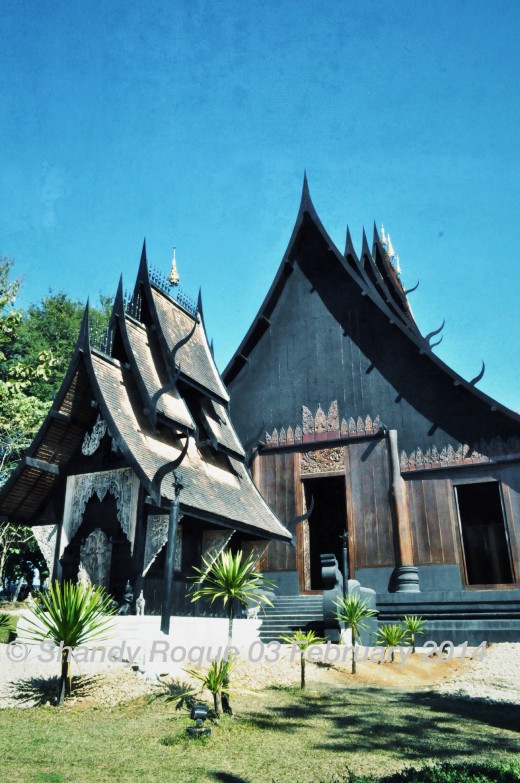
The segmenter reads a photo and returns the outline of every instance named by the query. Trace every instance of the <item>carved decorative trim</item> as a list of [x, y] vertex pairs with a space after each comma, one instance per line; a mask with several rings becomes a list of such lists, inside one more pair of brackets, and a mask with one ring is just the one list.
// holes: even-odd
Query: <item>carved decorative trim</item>
[[203, 531], [202, 538], [202, 557], [204, 561], [209, 564], [213, 563], [219, 555], [220, 553], [227, 545], [234, 532], [233, 530], [225, 529], [207, 529]]
[[344, 456], [343, 447], [337, 447], [335, 448], [314, 450], [303, 452], [301, 458], [301, 476], [323, 473], [336, 472], [344, 472]]
[[93, 427], [92, 432], [85, 435], [81, 448], [82, 454], [86, 456], [90, 456], [94, 454], [99, 447], [102, 439], [105, 435], [107, 431], [107, 425], [99, 413], [98, 417]]
[[401, 452], [400, 461], [401, 472], [409, 472], [418, 470], [435, 469], [493, 462], [502, 457], [520, 457], [520, 437], [514, 437], [504, 439], [497, 437], [489, 441], [482, 440], [473, 447], [467, 444], [447, 445], [439, 451], [435, 446], [424, 452], [420, 447], [408, 454], [404, 451]]
[[310, 538], [309, 520], [307, 519], [302, 522], [302, 534], [303, 576], [304, 590], [311, 590], [311, 569]]
[[265, 553], [270, 542], [263, 539], [259, 540], [245, 541], [241, 544], [241, 549], [243, 553], [243, 559], [245, 559], [251, 554], [258, 564]]
[[53, 576], [54, 563], [57, 539], [58, 524], [56, 524], [32, 527], [33, 535], [46, 562], [49, 572], [51, 580]]
[[137, 502], [139, 482], [132, 469], [125, 468], [111, 471], [75, 475], [67, 477], [66, 496], [60, 550], [60, 557], [77, 532], [83, 520], [83, 515], [88, 502], [95, 494], [102, 503], [108, 493], [112, 494], [116, 501], [117, 517], [122, 529], [132, 544], [137, 510]]
[[[146, 536], [143, 577], [145, 576], [161, 550], [167, 542], [168, 535], [169, 515], [149, 515], [147, 521], [147, 532]], [[174, 570], [180, 571], [182, 567], [182, 527], [178, 524], [176, 532], [176, 537], [174, 563]], [[180, 515], [179, 520], [183, 518]]]
[[334, 400], [330, 405], [326, 416], [324, 410], [320, 404], [314, 417], [308, 407], [302, 405], [302, 423], [296, 425], [293, 429], [291, 425], [265, 433], [265, 448], [281, 448], [305, 443], [361, 437], [369, 435], [378, 435], [381, 429], [381, 425], [379, 415], [374, 420], [368, 414], [364, 417], [358, 416], [356, 420], [352, 417], [339, 419], [338, 402]]

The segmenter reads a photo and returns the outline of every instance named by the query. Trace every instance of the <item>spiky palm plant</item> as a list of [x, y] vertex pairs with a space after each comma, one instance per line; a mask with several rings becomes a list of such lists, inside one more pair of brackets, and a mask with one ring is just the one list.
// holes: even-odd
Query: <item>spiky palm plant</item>
[[223, 695], [228, 696], [230, 692], [229, 683], [230, 674], [235, 665], [235, 661], [222, 659], [219, 661], [213, 660], [208, 670], [204, 672], [199, 672], [195, 670], [185, 670], [190, 674], [202, 682], [202, 688], [206, 689], [212, 694], [214, 703], [214, 709], [217, 715], [222, 714], [222, 699]]
[[111, 616], [115, 613], [111, 599], [103, 587], [69, 582], [60, 583], [56, 581], [51, 584], [47, 593], [41, 593], [38, 602], [33, 604], [30, 609], [33, 616], [25, 620], [26, 629], [25, 634], [30, 641], [41, 642], [51, 639], [58, 648], [62, 643], [61, 668], [58, 697], [58, 705], [62, 705], [66, 695], [71, 695], [71, 656], [76, 648], [92, 641], [106, 639], [113, 627]]
[[0, 612], [0, 641], [9, 641], [10, 635], [14, 628], [13, 619], [11, 615], [4, 612]]
[[413, 615], [411, 616], [404, 616], [402, 619], [402, 623], [408, 634], [412, 643], [412, 653], [415, 653], [416, 649], [415, 645], [416, 643], [416, 637], [425, 633], [427, 624], [421, 617]]
[[260, 606], [264, 604], [272, 606], [270, 599], [262, 593], [262, 589], [271, 588], [274, 584], [256, 571], [257, 561], [251, 554], [243, 561], [243, 553], [239, 551], [235, 553], [229, 550], [221, 552], [215, 560], [209, 561], [203, 558], [203, 568], [194, 568], [196, 574], [190, 578], [196, 581], [191, 590], [191, 597], [192, 603], [202, 598], [209, 598], [212, 604], [218, 599], [222, 600], [228, 614], [228, 646], [232, 645], [232, 636], [235, 600], [247, 606], [249, 602]]
[[11, 627], [11, 622], [12, 618], [9, 614], [4, 612], [0, 612], [0, 629], [6, 629]]
[[370, 609], [366, 600], [362, 600], [356, 595], [352, 596], [343, 596], [336, 601], [337, 617], [340, 622], [344, 622], [351, 629], [352, 635], [352, 646], [351, 669], [352, 674], [356, 674], [355, 642], [359, 632], [367, 628], [366, 619], [377, 614], [375, 610]]
[[306, 661], [305, 654], [307, 649], [312, 645], [325, 643], [325, 639], [316, 635], [314, 631], [310, 630], [306, 632], [299, 630], [297, 630], [291, 634], [280, 636], [280, 639], [285, 642], [292, 645], [297, 645], [300, 651], [300, 662], [301, 684], [301, 689], [303, 690], [306, 684], [305, 675], [305, 667]]
[[393, 648], [405, 642], [407, 637], [407, 632], [406, 628], [399, 624], [384, 624], [379, 627], [378, 632], [377, 641], [381, 643], [385, 648], [385, 658], [387, 649], [391, 649], [391, 662], [394, 662], [395, 656], [395, 652]]

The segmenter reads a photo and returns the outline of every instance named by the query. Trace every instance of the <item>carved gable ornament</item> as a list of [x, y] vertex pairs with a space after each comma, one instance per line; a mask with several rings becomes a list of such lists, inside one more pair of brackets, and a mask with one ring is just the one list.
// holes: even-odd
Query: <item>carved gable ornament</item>
[[86, 505], [91, 498], [95, 496], [102, 502], [109, 492], [115, 499], [117, 510], [117, 518], [122, 529], [131, 543], [133, 543], [137, 510], [137, 503], [139, 488], [139, 480], [131, 468], [125, 468], [108, 471], [67, 476], [66, 493], [62, 533], [60, 545], [60, 557], [81, 526]]
[[294, 427], [290, 425], [281, 427], [265, 433], [265, 448], [277, 448], [315, 442], [339, 440], [380, 435], [381, 425], [379, 415], [374, 418], [368, 415], [340, 419], [337, 399], [330, 403], [327, 414], [319, 403], [315, 416], [307, 406], [302, 405], [302, 422]]
[[100, 445], [102, 439], [105, 435], [107, 431], [107, 426], [100, 414], [99, 414], [90, 434], [86, 432], [81, 448], [82, 454], [86, 456], [91, 456], [96, 452]]

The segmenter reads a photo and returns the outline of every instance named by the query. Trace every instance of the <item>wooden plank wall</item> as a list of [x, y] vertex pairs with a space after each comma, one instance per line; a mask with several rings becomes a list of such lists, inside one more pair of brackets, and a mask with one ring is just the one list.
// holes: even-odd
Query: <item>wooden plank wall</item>
[[431, 476], [423, 475], [407, 482], [414, 560], [415, 565], [444, 564], [459, 564], [460, 548], [458, 538], [458, 521], [456, 505], [451, 478], [441, 475]]
[[[256, 483], [262, 495], [273, 511], [282, 522], [288, 522], [297, 515], [302, 514], [303, 493], [300, 478], [300, 454], [296, 452], [282, 452], [270, 454], [263, 454], [257, 457], [253, 466], [253, 475]], [[297, 569], [296, 556], [296, 548], [283, 542], [271, 541], [260, 562], [260, 570], [265, 571], [293, 571]]]
[[354, 563], [350, 562], [351, 572], [357, 567], [393, 566], [395, 562], [394, 547], [393, 518], [389, 493], [390, 484], [388, 455], [386, 438], [375, 441], [354, 442], [347, 445], [345, 449], [347, 508], [350, 549], [354, 551]]

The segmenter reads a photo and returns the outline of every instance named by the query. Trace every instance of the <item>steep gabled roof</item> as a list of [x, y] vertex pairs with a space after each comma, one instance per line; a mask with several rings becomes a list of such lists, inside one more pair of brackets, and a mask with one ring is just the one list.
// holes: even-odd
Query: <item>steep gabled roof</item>
[[345, 252], [343, 256], [331, 239], [318, 216], [310, 196], [307, 177], [304, 176], [301, 200], [295, 224], [286, 250], [271, 286], [259, 310], [245, 336], [222, 374], [225, 384], [230, 386], [246, 365], [253, 349], [270, 326], [270, 319], [298, 259], [298, 245], [305, 240], [305, 233], [311, 226], [328, 248], [328, 263], [332, 265], [357, 286], [358, 292], [372, 302], [387, 319], [389, 329], [398, 328], [416, 348], [420, 355], [439, 369], [459, 388], [487, 405], [491, 412], [498, 411], [513, 420], [516, 424], [520, 423], [520, 415], [498, 402], [475, 387], [475, 380], [468, 382], [433, 353], [430, 340], [440, 329], [423, 338], [416, 324], [404, 290], [396, 273], [387, 257], [378, 235], [375, 230], [373, 250], [370, 249], [364, 230], [361, 257], [356, 255], [348, 228]]
[[143, 298], [157, 333], [166, 364], [169, 364], [172, 351], [181, 338], [189, 335], [195, 325], [195, 331], [189, 341], [181, 347], [175, 358], [181, 372], [181, 377], [190, 384], [204, 391], [218, 401], [229, 403], [229, 396], [222, 382], [207, 340], [202, 318], [189, 312], [163, 289], [150, 280], [145, 247], [143, 249], [134, 294]]
[[[109, 324], [108, 336], [101, 351], [91, 346], [87, 305], [70, 368], [50, 412], [20, 465], [0, 492], [0, 513], [17, 522], [36, 522], [59, 482], [66, 477], [68, 462], [78, 454], [82, 443], [100, 412], [107, 425], [109, 433], [127, 464], [133, 468], [146, 492], [157, 499], [154, 478], [159, 470], [180, 456], [188, 434], [189, 445], [180, 469], [184, 486], [181, 496], [181, 510], [185, 514], [256, 536], [291, 541], [291, 536], [262, 499], [244, 464], [244, 451], [231, 423], [228, 410], [228, 397], [213, 361], [201, 315], [189, 312], [149, 279], [144, 249], [135, 291], [141, 306], [125, 307], [120, 282]], [[173, 500], [173, 484], [166, 479], [160, 485], [163, 501]]]

